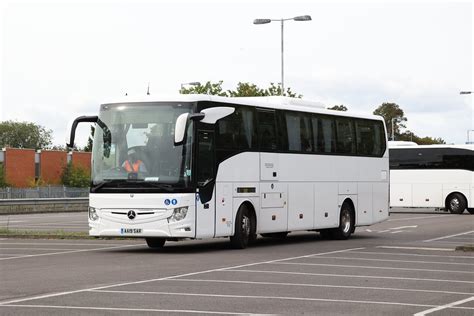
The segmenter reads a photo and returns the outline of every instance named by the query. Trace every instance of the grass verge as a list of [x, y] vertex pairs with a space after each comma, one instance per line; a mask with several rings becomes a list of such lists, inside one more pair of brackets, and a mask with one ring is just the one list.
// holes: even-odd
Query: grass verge
[[456, 246], [455, 250], [458, 251], [470, 252], [474, 251], [474, 244], [467, 244], [469, 245]]
[[98, 238], [89, 236], [88, 232], [69, 232], [62, 230], [41, 231], [27, 230], [20, 230], [14, 229], [0, 228], [0, 238], [11, 238], [34, 239], [87, 239], [92, 240], [101, 239], [105, 240], [118, 239], [123, 240], [132, 238], [114, 237], [102, 237]]

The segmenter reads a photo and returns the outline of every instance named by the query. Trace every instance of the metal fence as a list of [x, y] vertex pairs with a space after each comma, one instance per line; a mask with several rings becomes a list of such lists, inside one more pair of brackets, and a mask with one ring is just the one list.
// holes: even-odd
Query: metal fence
[[72, 198], [89, 197], [89, 188], [80, 188], [61, 186], [41, 186], [43, 187], [25, 188], [0, 188], [0, 199], [27, 199], [50, 198]]

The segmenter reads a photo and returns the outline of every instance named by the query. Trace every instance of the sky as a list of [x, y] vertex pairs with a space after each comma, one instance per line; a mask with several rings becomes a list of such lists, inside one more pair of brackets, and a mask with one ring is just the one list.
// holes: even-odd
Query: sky
[[[473, 91], [473, 5], [471, 1], [277, 1], [253, 0], [223, 1], [19, 1], [0, 2], [0, 120], [32, 121], [53, 130], [53, 144], [64, 144], [67, 122], [82, 114], [97, 114], [100, 103], [125, 95], [144, 95], [149, 81], [151, 95], [178, 93], [181, 83], [196, 81], [203, 82], [224, 80], [224, 89], [234, 89], [238, 82], [251, 82], [263, 87], [280, 82], [280, 22], [261, 25], [251, 23], [256, 18], [289, 18], [300, 15], [311, 15], [312, 22], [287, 21], [284, 26], [285, 62], [285, 85], [309, 100], [322, 102], [329, 107], [341, 103], [351, 110], [370, 113], [383, 102], [396, 102], [405, 112], [407, 128], [419, 136], [441, 137], [449, 143], [465, 143], [468, 130], [474, 129], [473, 95], [459, 95], [460, 90]], [[81, 125], [75, 142], [82, 146], [87, 142], [89, 128]], [[469, 137], [474, 141], [474, 130]]]

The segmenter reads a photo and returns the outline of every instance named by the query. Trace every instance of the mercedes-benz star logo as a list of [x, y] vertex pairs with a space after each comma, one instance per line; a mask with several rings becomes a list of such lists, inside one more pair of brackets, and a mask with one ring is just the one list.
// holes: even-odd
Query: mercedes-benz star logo
[[131, 210], [129, 212], [128, 210], [127, 217], [131, 220], [133, 220], [136, 216], [136, 215], [135, 211]]

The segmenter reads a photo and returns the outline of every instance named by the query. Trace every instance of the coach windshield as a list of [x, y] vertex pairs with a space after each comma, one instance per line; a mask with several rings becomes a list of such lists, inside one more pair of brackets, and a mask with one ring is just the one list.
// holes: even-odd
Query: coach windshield
[[178, 116], [184, 113], [192, 113], [193, 103], [171, 102], [166, 103], [158, 102], [149, 102], [147, 103], [136, 103], [106, 104], [102, 105], [94, 135], [92, 163], [92, 193], [102, 189], [115, 189], [144, 188], [150, 191], [166, 191], [189, 188], [191, 183], [192, 169], [192, 154], [193, 122], [189, 123], [185, 141], [181, 144], [175, 147], [174, 138], [174, 132], [175, 122]]

